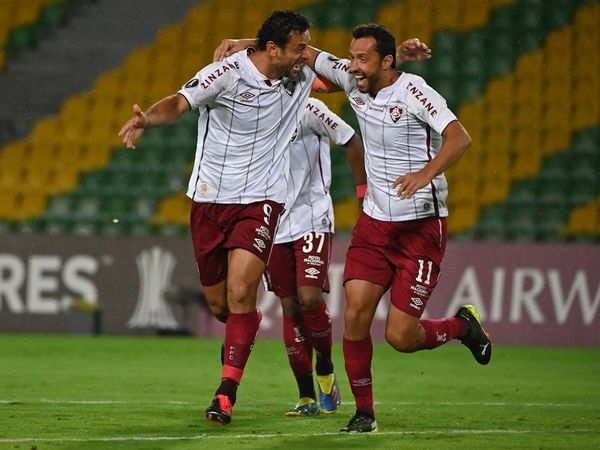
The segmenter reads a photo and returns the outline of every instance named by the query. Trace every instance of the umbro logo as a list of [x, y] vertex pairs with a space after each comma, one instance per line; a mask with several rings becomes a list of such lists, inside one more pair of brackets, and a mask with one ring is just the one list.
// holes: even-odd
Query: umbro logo
[[246, 102], [251, 102], [256, 96], [256, 95], [249, 91], [245, 91], [238, 95]]
[[261, 254], [266, 247], [266, 246], [263, 240], [261, 239], [255, 238], [254, 241], [255, 242], [253, 245]]
[[313, 267], [312, 267], [305, 269], [305, 271], [306, 275], [304, 276], [307, 278], [316, 279], [318, 274], [320, 274], [320, 271], [317, 269]]
[[409, 305], [415, 309], [420, 310], [421, 310], [421, 306], [423, 305], [423, 301], [419, 298], [417, 297], [413, 297], [411, 298], [411, 302]]
[[364, 106], [365, 104], [365, 102], [359, 97], [353, 97], [352, 99], [356, 104], [360, 106]]

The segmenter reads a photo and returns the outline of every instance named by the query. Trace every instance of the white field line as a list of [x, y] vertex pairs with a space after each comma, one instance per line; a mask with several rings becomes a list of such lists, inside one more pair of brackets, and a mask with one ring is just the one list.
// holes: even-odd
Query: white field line
[[[0, 399], [0, 405], [5, 404], [71, 404], [94, 405], [145, 405], [149, 404], [156, 405], [178, 405], [203, 406], [198, 402], [166, 400], [158, 401], [145, 401], [141, 400], [137, 401], [121, 400], [80, 400], [58, 399], [20, 400], [18, 399]], [[449, 402], [427, 402], [427, 405], [436, 406], [468, 406], [523, 407], [562, 408], [600, 408], [599, 404], [579, 403], [539, 402], [522, 402], [518, 403], [498, 402]], [[414, 406], [416, 405], [423, 406], [424, 402], [412, 401], [384, 402], [376, 401], [374, 405]], [[274, 402], [254, 402], [250, 403], [241, 403], [245, 407], [254, 407], [263, 406], [267, 404], [277, 404]], [[354, 405], [354, 402], [342, 402], [343, 405]], [[286, 405], [293, 405], [296, 403], [286, 403]]]
[[[190, 441], [251, 439], [294, 438], [300, 436], [296, 433], [278, 433], [276, 434], [240, 434], [236, 435], [222, 434], [204, 434], [192, 436], [123, 436], [79, 438], [46, 438], [42, 437], [12, 438], [0, 438], [0, 443], [50, 442], [115, 442], [144, 441], [148, 442], [163, 441]], [[467, 429], [463, 430], [437, 430], [401, 431], [395, 431], [368, 433], [371, 437], [386, 436], [430, 435], [515, 435], [548, 433], [548, 430], [518, 430], [514, 429], [480, 430]], [[302, 434], [303, 437], [343, 436], [338, 432], [324, 432], [320, 433]], [[568, 434], [593, 432], [588, 429], [570, 429], [566, 430], [557, 430], [553, 433]]]

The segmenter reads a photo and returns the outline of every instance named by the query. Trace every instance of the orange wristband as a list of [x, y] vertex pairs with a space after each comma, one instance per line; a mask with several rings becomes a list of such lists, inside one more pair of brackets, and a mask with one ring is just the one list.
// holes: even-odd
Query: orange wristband
[[367, 189], [367, 184], [363, 184], [361, 185], [357, 185], [356, 188], [356, 194], [359, 199], [363, 199], [365, 197]]

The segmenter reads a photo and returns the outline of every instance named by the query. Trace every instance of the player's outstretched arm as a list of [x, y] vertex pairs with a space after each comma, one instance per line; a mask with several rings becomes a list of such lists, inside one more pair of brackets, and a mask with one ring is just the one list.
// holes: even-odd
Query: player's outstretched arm
[[439, 153], [421, 170], [403, 175], [395, 180], [393, 187], [398, 187], [398, 196], [402, 199], [410, 198], [414, 195], [416, 191], [430, 183], [434, 177], [442, 173], [454, 164], [462, 155], [472, 143], [471, 138], [463, 126], [457, 119], [448, 124], [442, 133], [443, 143]]
[[127, 148], [136, 149], [134, 142], [142, 136], [146, 128], [157, 127], [173, 122], [190, 109], [188, 102], [182, 95], [176, 94], [165, 98], [156, 103], [144, 113], [137, 104], [133, 105], [133, 111], [134, 115], [124, 124], [118, 134]]

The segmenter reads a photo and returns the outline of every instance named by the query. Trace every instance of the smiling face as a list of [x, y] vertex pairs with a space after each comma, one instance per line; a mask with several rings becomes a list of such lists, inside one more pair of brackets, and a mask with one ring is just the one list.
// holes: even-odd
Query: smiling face
[[396, 72], [392, 68], [393, 57], [390, 54], [382, 58], [377, 51], [377, 43], [374, 37], [370, 36], [353, 39], [350, 46], [350, 73], [355, 76], [358, 90], [362, 93], [369, 93], [372, 97], [376, 96], [377, 92], [388, 85]]
[[293, 77], [297, 76], [308, 59], [308, 45], [310, 41], [310, 34], [308, 30], [304, 32], [293, 32], [289, 41], [284, 48], [279, 47], [270, 41], [268, 47], [271, 53], [273, 63], [277, 69], [279, 76], [286, 76]]

